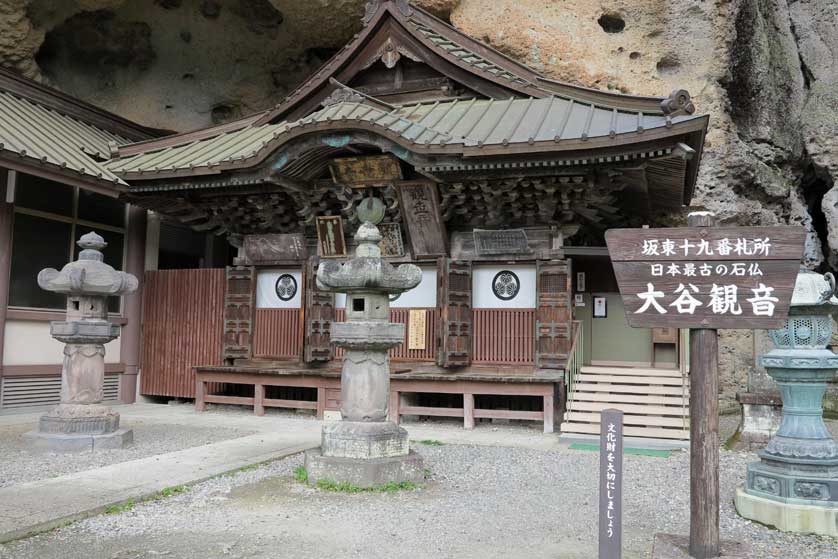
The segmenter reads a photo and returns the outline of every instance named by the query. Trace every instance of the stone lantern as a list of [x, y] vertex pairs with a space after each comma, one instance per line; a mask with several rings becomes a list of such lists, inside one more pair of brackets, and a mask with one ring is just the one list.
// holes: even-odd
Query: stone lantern
[[824, 424], [822, 403], [828, 380], [832, 379], [838, 366], [838, 356], [826, 348], [832, 333], [832, 316], [838, 309], [838, 299], [834, 295], [835, 281], [830, 273], [825, 276], [802, 269], [797, 277], [788, 318], [783, 327], [769, 332], [775, 348], [762, 356], [761, 363], [779, 387], [783, 402], [783, 415], [781, 425], [764, 450], [759, 452], [760, 461], [748, 465], [746, 484], [737, 490], [735, 501], [738, 512], [742, 516], [785, 531], [825, 534], [838, 537], [838, 446]]
[[104, 360], [105, 351], [104, 344], [118, 338], [121, 329], [108, 321], [107, 297], [127, 294], [137, 290], [139, 280], [133, 275], [115, 270], [103, 262], [102, 250], [107, 244], [99, 234], [91, 232], [82, 236], [77, 244], [81, 249], [77, 260], [68, 264], [60, 271], [50, 268], [42, 270], [38, 276], [38, 285], [45, 290], [67, 295], [66, 320], [51, 322], [51, 336], [65, 343], [60, 404], [40, 418], [38, 430], [26, 434], [35, 446], [52, 450], [70, 451], [106, 448], [119, 448], [132, 441], [132, 431], [119, 428], [119, 414], [106, 405], [102, 405], [105, 367]]
[[[413, 289], [421, 280], [421, 269], [408, 263], [395, 268], [381, 258], [379, 230], [372, 221], [363, 221], [354, 238], [358, 244], [355, 257], [343, 263], [335, 261], [322, 262], [317, 271], [317, 287], [323, 291], [347, 293], [346, 322], [331, 324], [331, 340], [345, 350], [341, 379], [341, 421], [323, 424], [322, 433], [322, 447], [306, 453], [306, 469], [311, 482], [326, 478], [336, 482], [347, 482], [360, 487], [372, 487], [390, 482], [421, 481], [424, 475], [421, 457], [410, 450], [407, 431], [387, 419], [389, 399], [390, 372], [388, 350], [404, 342], [405, 325], [389, 322], [389, 296]], [[383, 211], [367, 211], [367, 215], [383, 216]], [[377, 199], [370, 199], [369, 204], [380, 203]]]

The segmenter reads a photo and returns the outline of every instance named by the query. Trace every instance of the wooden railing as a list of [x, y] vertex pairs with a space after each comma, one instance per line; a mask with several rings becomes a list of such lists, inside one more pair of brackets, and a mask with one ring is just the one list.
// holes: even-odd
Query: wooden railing
[[473, 362], [483, 364], [530, 364], [534, 363], [535, 331], [535, 309], [474, 309], [472, 330], [473, 340]]
[[584, 363], [584, 331], [583, 324], [579, 321], [573, 321], [572, 325], [573, 329], [573, 339], [565, 370], [566, 398], [566, 411], [570, 413], [572, 404], [576, 381], [579, 373]]

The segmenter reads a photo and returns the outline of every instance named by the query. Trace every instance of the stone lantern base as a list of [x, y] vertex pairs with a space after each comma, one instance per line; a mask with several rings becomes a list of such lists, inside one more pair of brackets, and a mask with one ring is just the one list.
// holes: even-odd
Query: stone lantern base
[[133, 430], [119, 428], [120, 415], [107, 406], [96, 404], [61, 404], [40, 418], [38, 431], [27, 432], [24, 436], [34, 448], [47, 451], [70, 452], [122, 448], [133, 441]]
[[411, 451], [406, 455], [390, 457], [364, 459], [324, 456], [320, 448], [307, 451], [305, 457], [305, 466], [309, 482], [315, 484], [320, 480], [327, 480], [339, 483], [345, 482], [360, 488], [370, 488], [379, 487], [389, 483], [399, 483], [406, 482], [421, 483], [424, 479], [423, 459], [415, 451]]
[[747, 493], [743, 486], [737, 489], [734, 501], [737, 512], [741, 516], [775, 528], [783, 531], [801, 533], [810, 533], [834, 537], [838, 537], [838, 506], [821, 506], [809, 504], [799, 504], [788, 502], [780, 502], [767, 498]]
[[306, 452], [305, 465], [310, 483], [315, 483], [319, 480], [330, 480], [336, 482], [346, 482], [358, 487], [369, 488], [391, 483], [410, 482], [418, 483], [424, 480], [423, 459], [415, 452], [410, 451], [407, 431], [391, 422], [363, 422], [342, 421], [323, 425], [321, 447]]

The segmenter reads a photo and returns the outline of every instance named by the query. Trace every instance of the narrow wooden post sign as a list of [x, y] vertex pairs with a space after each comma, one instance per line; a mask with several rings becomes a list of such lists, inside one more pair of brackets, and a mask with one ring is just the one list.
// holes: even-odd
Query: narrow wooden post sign
[[623, 434], [623, 412], [616, 409], [606, 409], [601, 411], [601, 429], [599, 466], [600, 470], [599, 507], [599, 559], [620, 559], [622, 555], [622, 494]]
[[629, 325], [635, 327], [692, 328], [690, 339], [690, 555], [697, 559], [719, 557], [719, 427], [718, 329], [764, 329], [781, 327], [787, 317], [804, 247], [806, 233], [804, 227], [716, 227], [713, 213], [695, 212], [689, 215], [687, 228], [609, 230], [605, 235]]

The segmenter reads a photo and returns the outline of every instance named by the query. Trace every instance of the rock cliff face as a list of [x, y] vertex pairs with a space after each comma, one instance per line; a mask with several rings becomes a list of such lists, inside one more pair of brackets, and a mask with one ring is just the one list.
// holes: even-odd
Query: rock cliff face
[[[723, 223], [747, 225], [797, 223], [808, 227], [806, 265], [823, 271], [838, 268], [838, 101], [838, 1], [822, 0], [416, 0], [420, 4], [467, 33], [560, 80], [629, 93], [663, 95], [677, 87], [689, 89], [699, 110], [712, 116], [695, 204], [714, 210]], [[0, 0], [0, 62], [91, 102], [151, 126], [184, 130], [220, 122], [273, 105], [358, 31], [365, 0], [10, 0]], [[723, 356], [726, 395], [744, 387], [752, 344], [749, 334], [733, 333], [724, 335]]]

